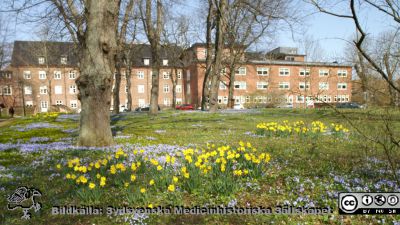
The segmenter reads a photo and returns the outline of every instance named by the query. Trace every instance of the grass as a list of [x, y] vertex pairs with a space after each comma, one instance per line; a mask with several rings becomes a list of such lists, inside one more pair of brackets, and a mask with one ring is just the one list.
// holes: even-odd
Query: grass
[[[112, 117], [112, 127], [116, 143], [128, 146], [131, 155], [135, 145], [138, 149], [144, 148], [148, 151], [167, 148], [192, 148], [207, 149], [207, 145], [239, 147], [239, 141], [248, 142], [260, 153], [268, 153], [272, 160], [262, 166], [260, 174], [240, 177], [228, 176], [216, 172], [209, 175], [196, 175], [195, 167], [190, 171], [191, 177], [190, 182], [184, 183], [184, 178], [180, 177], [177, 185], [180, 189], [170, 193], [166, 189], [174, 172], [173, 168], [166, 166], [162, 172], [158, 172], [149, 162], [141, 160], [146, 166], [137, 171], [138, 179], [127, 188], [123, 186], [127, 178], [121, 171], [114, 176], [107, 177], [107, 186], [90, 190], [87, 186], [77, 185], [63, 177], [73, 169], [67, 167], [68, 160], [79, 157], [85, 165], [115, 154], [115, 150], [86, 150], [82, 149], [25, 151], [17, 148], [0, 151], [0, 205], [7, 206], [7, 197], [20, 185], [38, 188], [44, 194], [39, 198], [44, 207], [37, 213], [32, 212], [32, 219], [28, 221], [20, 220], [21, 210], [10, 211], [5, 208], [0, 214], [0, 224], [124, 224], [135, 223], [140, 224], [141, 220], [127, 215], [117, 216], [51, 216], [51, 207], [57, 205], [81, 205], [146, 207], [149, 203], [162, 206], [174, 205], [197, 206], [212, 206], [234, 204], [238, 206], [258, 206], [273, 207], [281, 205], [332, 207], [334, 213], [326, 215], [209, 215], [205, 216], [191, 215], [151, 215], [143, 221], [149, 224], [265, 224], [273, 222], [280, 224], [295, 224], [299, 223], [318, 224], [358, 224], [393, 223], [400, 220], [400, 216], [340, 216], [337, 211], [337, 193], [344, 191], [400, 191], [398, 182], [388, 162], [388, 157], [395, 165], [399, 165], [400, 159], [399, 149], [393, 148], [385, 153], [381, 145], [368, 140], [357, 132], [356, 129], [368, 137], [385, 141], [383, 129], [386, 121], [390, 122], [390, 127], [398, 138], [400, 127], [400, 115], [399, 111], [371, 110], [341, 110], [340, 113], [332, 110], [303, 110], [267, 109], [240, 113], [215, 113], [166, 111], [155, 117], [150, 117], [146, 114], [122, 114]], [[71, 144], [76, 140], [79, 122], [76, 117], [54, 115], [15, 119], [9, 124], [0, 128], [0, 143], [31, 143], [34, 137], [47, 138], [39, 141], [38, 149], [56, 142], [66, 142]], [[301, 120], [307, 124], [319, 120], [326, 124], [339, 123], [350, 129], [349, 135], [341, 137], [322, 134], [303, 137], [292, 135], [285, 136], [279, 135], [263, 136], [255, 135], [257, 130], [256, 125], [263, 122], [283, 122], [286, 119], [290, 123]], [[157, 181], [155, 187], [146, 185], [152, 177]], [[147, 186], [146, 194], [141, 194], [139, 189]], [[114, 162], [127, 162], [126, 158], [121, 157]], [[63, 165], [60, 170], [56, 168], [57, 163]], [[29, 130], [28, 126], [36, 127]]]

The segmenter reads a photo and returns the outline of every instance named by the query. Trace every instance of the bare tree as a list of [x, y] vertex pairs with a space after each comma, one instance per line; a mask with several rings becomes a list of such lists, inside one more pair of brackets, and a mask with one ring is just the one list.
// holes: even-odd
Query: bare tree
[[153, 16], [152, 0], [145, 0], [145, 2], [141, 2], [140, 11], [141, 9], [141, 16], [145, 32], [149, 42], [150, 42], [152, 57], [151, 62], [152, 67], [152, 82], [149, 115], [156, 115], [158, 112], [158, 107], [159, 85], [159, 75], [161, 63], [160, 52], [161, 54], [161, 48], [160, 39], [163, 28], [163, 6], [161, 0], [156, 0], [156, 22], [157, 23], [153, 24]]

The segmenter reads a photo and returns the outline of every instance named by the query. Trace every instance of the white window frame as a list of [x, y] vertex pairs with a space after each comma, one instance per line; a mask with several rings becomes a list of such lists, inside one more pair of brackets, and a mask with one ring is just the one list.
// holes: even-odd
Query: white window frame
[[150, 65], [150, 59], [148, 58], [143, 58], [143, 64], [147, 66], [148, 65]]
[[181, 93], [182, 91], [182, 85], [176, 85], [176, 93]]
[[70, 85], [69, 88], [69, 93], [72, 94], [76, 94], [77, 93], [77, 89], [76, 85]]
[[227, 88], [225, 84], [223, 83], [225, 82], [220, 81], [219, 84], [219, 90], [226, 90]]
[[164, 106], [170, 106], [171, 105], [171, 101], [170, 98], [164, 98], [164, 102], [163, 100]]
[[63, 56], [62, 56], [60, 60], [60, 62], [62, 65], [66, 65], [67, 63], [67, 57]]
[[138, 99], [138, 106], [140, 107], [144, 107], [146, 105], [145, 100], [146, 99]]
[[182, 71], [177, 71], [177, 79], [182, 79]]
[[290, 68], [279, 68], [279, 76], [290, 76]]
[[47, 77], [46, 71], [39, 71], [39, 79], [43, 80], [48, 78]]
[[170, 72], [164, 71], [163, 72], [163, 79], [166, 80], [170, 79]]
[[76, 79], [76, 71], [75, 70], [71, 70], [70, 72], [69, 70], [69, 79]]
[[240, 67], [236, 69], [235, 72], [236, 75], [243, 76], [247, 74], [247, 68], [245, 67]]
[[62, 94], [63, 90], [63, 87], [60, 85], [56, 85], [54, 91], [55, 89], [54, 93], [57, 94]]
[[45, 57], [38, 57], [38, 64], [42, 65], [45, 64]]
[[300, 95], [296, 96], [296, 103], [304, 103], [305, 100], [303, 95]]
[[[299, 82], [299, 90], [309, 90], [310, 88], [310, 82]], [[305, 86], [303, 88], [300, 86]]]
[[176, 103], [177, 105], [182, 104], [182, 98], [176, 98]]
[[338, 70], [337, 72], [337, 76], [340, 77], [347, 77], [347, 70]]
[[234, 84], [234, 89], [239, 90], [246, 90], [247, 86], [247, 83], [244, 81], [235, 81]]
[[168, 66], [168, 59], [163, 59], [163, 66]]
[[319, 76], [321, 77], [325, 77], [329, 76], [330, 72], [329, 69], [320, 69], [319, 72]]
[[24, 94], [27, 95], [32, 95], [32, 86], [28, 85], [25, 85], [24, 88]]
[[2, 88], [2, 95], [12, 95], [12, 86], [8, 85], [4, 86]]
[[23, 71], [24, 80], [25, 79], [31, 79], [32, 75], [31, 77], [31, 71]]
[[299, 76], [310, 76], [310, 69], [300, 69], [299, 72]]
[[257, 67], [256, 69], [258, 77], [259, 76], [268, 76], [269, 74], [269, 68], [265, 67]]
[[319, 90], [329, 90], [329, 83], [327, 82], [319, 82]]
[[145, 73], [144, 71], [137, 71], [137, 78], [140, 79], [144, 79]]
[[337, 86], [337, 90], [347, 90], [347, 83], [338, 83]]
[[61, 71], [54, 71], [54, 79], [57, 80], [61, 79], [62, 75]]
[[290, 82], [279, 82], [279, 89], [282, 90], [289, 90], [290, 88]]
[[56, 100], [56, 105], [61, 106], [59, 105], [63, 105], [63, 101], [61, 100]]
[[33, 107], [33, 101], [25, 101], [25, 106], [29, 107]]
[[48, 87], [46, 86], [40, 86], [40, 91], [38, 92], [42, 95], [48, 94]]
[[48, 102], [46, 101], [41, 101], [41, 108], [43, 108], [47, 109], [48, 107]]
[[78, 101], [76, 100], [70, 100], [70, 107], [76, 109], [74, 108], [78, 108]]
[[168, 84], [164, 84], [163, 87], [163, 92], [165, 93], [169, 93], [170, 92], [169, 87], [169, 85]]
[[257, 89], [260, 90], [264, 90], [268, 89], [268, 82], [257, 82], [256, 85]]

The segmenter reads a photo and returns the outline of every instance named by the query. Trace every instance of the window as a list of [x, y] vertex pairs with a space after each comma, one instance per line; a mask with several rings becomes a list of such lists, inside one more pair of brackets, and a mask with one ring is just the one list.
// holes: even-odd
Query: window
[[165, 93], [169, 93], [169, 85], [168, 84], [164, 84], [163, 88], [164, 92]]
[[48, 107], [48, 102], [46, 101], [41, 101], [41, 108], [43, 108], [47, 109]]
[[12, 87], [8, 85], [9, 86], [4, 86], [2, 89], [3, 93], [1, 94], [6, 95], [12, 95]]
[[310, 89], [310, 82], [299, 82], [299, 89], [302, 90]]
[[329, 84], [326, 82], [319, 82], [319, 89], [322, 90], [328, 90], [329, 88]]
[[338, 83], [337, 85], [337, 89], [340, 90], [347, 90], [347, 83]]
[[286, 102], [289, 103], [293, 103], [293, 96], [285, 96]]
[[70, 100], [70, 107], [73, 108], [77, 108], [77, 100]]
[[55, 86], [55, 94], [62, 94], [62, 86]]
[[39, 79], [46, 79], [46, 72], [44, 71], [39, 71]]
[[63, 65], [67, 64], [67, 57], [61, 57], [61, 64], [63, 64]]
[[138, 93], [144, 93], [145, 91], [145, 86], [143, 85], [138, 85]]
[[31, 79], [31, 72], [29, 71], [24, 71], [23, 73], [24, 79]]
[[182, 104], [182, 99], [180, 98], [176, 98], [176, 104], [179, 104], [177, 105]]
[[69, 79], [75, 79], [76, 77], [76, 71], [73, 70], [69, 72]]
[[304, 103], [304, 96], [300, 95], [296, 97], [296, 102], [299, 103]]
[[169, 98], [164, 98], [164, 105], [166, 106], [170, 106], [171, 104], [171, 102]]
[[338, 70], [337, 74], [339, 78], [340, 77], [347, 77], [347, 70]]
[[25, 105], [28, 107], [33, 107], [33, 101], [25, 101]]
[[125, 87], [125, 93], [128, 93], [129, 91], [129, 89], [127, 85]]
[[71, 94], [75, 94], [76, 92], [76, 85], [70, 85], [69, 88], [69, 93]]
[[[45, 58], [43, 57], [38, 57], [38, 63], [40, 64], [44, 64], [45, 62]], [[46, 108], [47, 108], [47, 107], [46, 106]]]
[[146, 58], [144, 58], [143, 61], [144, 65], [149, 65], [150, 63], [150, 59]]
[[182, 79], [182, 71], [178, 71], [177, 74], [177, 79]]
[[267, 89], [268, 87], [268, 83], [266, 82], [257, 82], [257, 89]]
[[163, 61], [163, 66], [168, 66], [168, 61], [169, 60], [165, 59]]
[[227, 104], [228, 102], [228, 97], [226, 96], [218, 96], [218, 103], [221, 104]]
[[289, 76], [290, 75], [290, 71], [289, 68], [279, 68], [279, 76]]
[[250, 103], [251, 98], [249, 97], [251, 96], [245, 96], [245, 101], [246, 103]]
[[140, 79], [144, 79], [144, 71], [137, 71], [137, 78]]
[[286, 89], [286, 90], [290, 88], [290, 83], [288, 82], [279, 82], [279, 89], [284, 90], [282, 89]]
[[140, 107], [144, 107], [145, 105], [145, 99], [138, 99], [138, 106]]
[[287, 61], [295, 61], [295, 57], [293, 56], [286, 56], [285, 59]]
[[262, 67], [257, 67], [257, 75], [262, 76], [267, 76], [269, 71], [268, 68]]
[[219, 89], [222, 90], [226, 90], [227, 88], [225, 84], [223, 83], [225, 82], [220, 81], [219, 85]]
[[246, 82], [244, 81], [235, 81], [234, 84], [234, 88], [236, 89], [245, 90], [246, 88]]
[[48, 93], [47, 90], [47, 86], [40, 86], [40, 94], [47, 94]]
[[4, 78], [11, 79], [12, 75], [12, 73], [10, 72], [5, 72], [4, 74]]
[[236, 75], [246, 75], [246, 67], [239, 67], [235, 72]]
[[63, 105], [63, 101], [61, 100], [56, 100], [56, 105], [61, 106], [59, 105]]
[[221, 68], [220, 75], [226, 75], [226, 68], [223, 68], [222, 70]]
[[170, 79], [170, 73], [168, 72], [163, 72], [163, 79]]
[[329, 70], [319, 70], [319, 76], [329, 76]]
[[61, 71], [54, 71], [54, 79], [61, 79]]
[[32, 86], [24, 86], [24, 94], [27, 95], [32, 95]]
[[309, 76], [310, 74], [310, 69], [300, 69], [299, 74], [301, 76]]
[[176, 85], [176, 93], [181, 93], [182, 91], [182, 86], [180, 85]]

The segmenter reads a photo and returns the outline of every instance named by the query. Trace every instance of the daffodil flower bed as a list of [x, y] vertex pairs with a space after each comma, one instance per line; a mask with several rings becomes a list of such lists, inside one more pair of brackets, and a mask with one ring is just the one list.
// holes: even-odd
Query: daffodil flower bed
[[236, 148], [228, 145], [218, 146], [210, 144], [203, 148], [189, 148], [179, 151], [173, 155], [166, 155], [150, 158], [141, 150], [135, 149], [128, 151], [120, 149], [113, 153], [93, 161], [76, 158], [70, 159], [63, 163], [58, 163], [56, 167], [69, 184], [77, 188], [79, 197], [88, 202], [97, 202], [101, 197], [101, 193], [105, 190], [123, 189], [128, 203], [139, 203], [154, 206], [154, 196], [160, 193], [165, 194], [169, 204], [176, 202], [181, 193], [198, 193], [205, 192], [212, 195], [230, 195], [239, 189], [241, 181], [256, 180], [267, 173], [267, 166], [271, 156], [267, 153], [259, 151], [248, 142], [247, 143], [240, 141]]
[[311, 136], [326, 133], [332, 134], [338, 136], [342, 136], [349, 133], [349, 129], [345, 128], [343, 125], [339, 124], [331, 123], [330, 126], [325, 124], [320, 121], [312, 121], [311, 124], [307, 124], [303, 121], [296, 121], [292, 123], [288, 123], [290, 122], [286, 120], [281, 123], [275, 122], [260, 123], [256, 125], [257, 130], [257, 134], [261, 135], [272, 136], [279, 136], [286, 137], [292, 135], [307, 136]]

